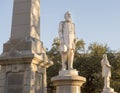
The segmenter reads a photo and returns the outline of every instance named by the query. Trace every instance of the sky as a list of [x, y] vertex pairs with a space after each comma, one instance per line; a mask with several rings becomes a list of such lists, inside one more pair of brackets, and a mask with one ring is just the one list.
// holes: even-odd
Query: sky
[[[76, 30], [76, 34], [79, 39], [83, 39], [85, 42], [87, 47], [90, 43], [96, 42], [104, 44], [106, 44], [113, 50], [120, 50], [120, 0], [41, 0], [40, 3], [41, 21], [40, 26], [41, 32], [40, 30], [41, 36], [40, 34], [41, 40], [42, 41], [43, 41], [45, 47], [50, 49], [52, 47], [53, 39], [56, 37], [58, 37], [58, 34], [59, 22], [64, 20], [64, 15], [66, 11], [70, 11], [72, 15], [72, 19], [74, 24], [75, 22]], [[11, 32], [12, 15], [13, 5], [13, 0], [1, 0], [0, 5], [0, 12], [1, 10], [0, 17], [0, 53], [2, 52], [3, 48], [3, 43], [7, 42], [9, 40]]]

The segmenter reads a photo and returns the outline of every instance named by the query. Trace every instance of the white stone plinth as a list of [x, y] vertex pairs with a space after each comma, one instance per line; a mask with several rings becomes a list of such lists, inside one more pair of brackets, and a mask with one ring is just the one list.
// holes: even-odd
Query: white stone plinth
[[76, 76], [77, 75], [78, 77], [78, 71], [75, 69], [71, 70], [63, 70], [59, 71], [59, 76]]
[[111, 88], [107, 88], [102, 90], [104, 91], [100, 93], [118, 93], [114, 91], [115, 90]]
[[56, 85], [56, 93], [81, 93], [81, 87], [83, 84], [84, 82], [85, 84], [86, 79], [84, 77], [80, 76], [78, 76], [78, 72], [76, 70], [72, 70], [68, 71], [69, 70], [65, 71], [61, 71], [59, 72], [59, 76], [54, 77], [53, 76], [52, 81], [54, 85], [55, 87]]

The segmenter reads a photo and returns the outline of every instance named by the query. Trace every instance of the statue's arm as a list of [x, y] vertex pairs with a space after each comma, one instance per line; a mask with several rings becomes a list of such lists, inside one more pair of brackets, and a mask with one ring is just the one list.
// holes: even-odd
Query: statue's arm
[[63, 22], [60, 22], [59, 27], [59, 38], [61, 39], [63, 36], [63, 31], [62, 33], [63, 27], [62, 28]]
[[101, 66], [103, 67], [104, 66], [103, 62], [103, 58], [101, 61]]
[[73, 22], [74, 30], [74, 41], [75, 45], [77, 42], [77, 38], [75, 30], [75, 24]]
[[110, 68], [111, 68], [111, 65], [110, 65], [108, 60], [106, 60], [106, 66]]

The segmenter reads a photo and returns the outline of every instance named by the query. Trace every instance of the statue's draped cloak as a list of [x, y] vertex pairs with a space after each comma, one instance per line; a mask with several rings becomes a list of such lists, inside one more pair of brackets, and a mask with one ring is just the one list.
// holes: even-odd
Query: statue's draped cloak
[[111, 68], [107, 66], [110, 66], [109, 61], [104, 59], [101, 61], [102, 71], [102, 77], [111, 77]]

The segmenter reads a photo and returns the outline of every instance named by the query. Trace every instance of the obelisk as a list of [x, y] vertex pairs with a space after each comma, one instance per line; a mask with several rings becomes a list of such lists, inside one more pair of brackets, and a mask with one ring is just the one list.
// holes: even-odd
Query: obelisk
[[38, 0], [14, 0], [13, 14], [12, 25], [11, 36], [9, 41], [5, 44], [4, 45], [4, 51], [3, 51], [4, 53], [15, 50], [20, 51], [23, 53], [24, 51], [25, 55], [27, 52], [28, 54], [33, 53], [41, 53], [42, 46], [42, 42], [40, 40], [40, 1]]
[[45, 50], [43, 47], [43, 45], [40, 39], [40, 0], [14, 0], [13, 14], [12, 23], [11, 36], [9, 40], [4, 44], [3, 48], [3, 52], [0, 56], [0, 93], [45, 93], [47, 92], [46, 87], [47, 86], [46, 79], [46, 68], [53, 64], [52, 63], [52, 62], [48, 60], [48, 58], [46, 55]]

